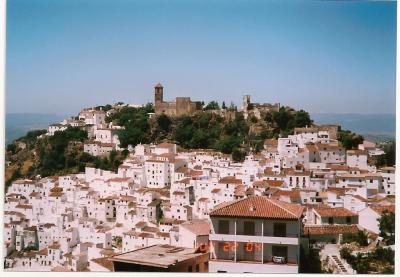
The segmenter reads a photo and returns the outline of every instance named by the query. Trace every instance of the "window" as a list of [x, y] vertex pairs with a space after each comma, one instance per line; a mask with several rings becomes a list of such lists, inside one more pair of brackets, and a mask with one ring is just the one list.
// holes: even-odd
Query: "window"
[[274, 227], [273, 231], [273, 235], [276, 237], [286, 237], [286, 223], [274, 223], [273, 226]]
[[255, 223], [251, 221], [245, 221], [244, 224], [244, 235], [255, 235]]
[[349, 224], [351, 223], [351, 218], [352, 217], [348, 216], [346, 218], [346, 223]]
[[223, 234], [229, 234], [229, 221], [225, 220], [220, 220], [219, 223], [218, 229], [218, 233]]
[[192, 266], [189, 266], [188, 268], [188, 272], [192, 272], [193, 270]]
[[333, 217], [329, 217], [328, 219], [328, 223], [331, 224], [333, 224]]
[[196, 272], [200, 272], [200, 265], [198, 263], [196, 266]]

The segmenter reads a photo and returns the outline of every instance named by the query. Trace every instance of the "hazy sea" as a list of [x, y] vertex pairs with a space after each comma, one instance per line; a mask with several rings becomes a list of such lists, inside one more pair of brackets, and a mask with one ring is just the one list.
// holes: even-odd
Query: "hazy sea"
[[354, 114], [350, 113], [346, 114], [324, 113], [309, 114], [316, 124], [338, 124], [342, 126], [342, 129], [346, 129], [358, 133], [362, 135], [368, 140], [376, 142], [395, 139], [396, 123], [396, 114]]
[[6, 129], [5, 135], [6, 145], [12, 141], [25, 135], [28, 131], [40, 129], [47, 129], [48, 125], [62, 121], [66, 117], [62, 115], [50, 114], [23, 113], [11, 113], [6, 115]]

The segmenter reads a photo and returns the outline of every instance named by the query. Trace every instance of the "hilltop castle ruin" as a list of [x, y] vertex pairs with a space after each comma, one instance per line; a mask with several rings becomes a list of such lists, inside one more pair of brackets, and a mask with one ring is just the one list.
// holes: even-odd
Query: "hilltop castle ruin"
[[176, 97], [175, 101], [167, 102], [163, 101], [163, 87], [159, 82], [155, 87], [155, 92], [154, 90], [155, 98], [154, 104], [155, 110], [155, 114], [161, 114], [163, 113], [169, 116], [173, 116], [190, 115], [198, 111], [202, 111], [202, 106], [201, 102], [195, 102], [191, 101], [190, 97]]

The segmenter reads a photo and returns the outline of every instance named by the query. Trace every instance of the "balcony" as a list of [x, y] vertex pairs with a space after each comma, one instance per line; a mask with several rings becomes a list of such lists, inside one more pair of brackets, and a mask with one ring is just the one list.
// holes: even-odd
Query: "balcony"
[[264, 236], [239, 235], [229, 234], [210, 234], [209, 236], [209, 240], [212, 241], [228, 241], [245, 242], [262, 243], [277, 244], [294, 245], [298, 245], [299, 243], [298, 235], [296, 234], [286, 234], [286, 237]]

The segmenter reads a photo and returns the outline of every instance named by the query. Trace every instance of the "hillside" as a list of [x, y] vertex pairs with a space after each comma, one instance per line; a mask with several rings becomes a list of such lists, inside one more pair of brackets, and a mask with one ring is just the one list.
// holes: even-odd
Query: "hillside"
[[[287, 107], [281, 107], [279, 111], [263, 113], [259, 119], [252, 115], [245, 119], [242, 112], [237, 112], [235, 108], [224, 110], [205, 110], [190, 116], [170, 117], [163, 115], [149, 117], [153, 111], [152, 104], [137, 108], [126, 106], [116, 111], [112, 116], [108, 117], [106, 121], [123, 127], [118, 133], [121, 147], [125, 148], [129, 145], [134, 146], [139, 143], [158, 143], [164, 141], [168, 141], [176, 143], [181, 147], [189, 149], [213, 149], [232, 156], [235, 161], [242, 161], [247, 153], [262, 151], [264, 139], [283, 137], [293, 133], [294, 128], [299, 127], [312, 126], [313, 122], [308, 113], [302, 110], [298, 111]], [[10, 184], [14, 180], [21, 177], [33, 177], [37, 175], [43, 177], [53, 175], [82, 172], [87, 165], [110, 170], [116, 170], [128, 154], [127, 150], [118, 152], [113, 150], [110, 155], [102, 157], [95, 157], [83, 152], [83, 142], [88, 139], [87, 132], [76, 127], [69, 127], [66, 131], [58, 132], [52, 137], [43, 135], [47, 130], [32, 131], [7, 146], [6, 159], [6, 185]], [[363, 141], [362, 137], [349, 131], [339, 131], [338, 138], [346, 149], [355, 148]], [[110, 109], [111, 104], [97, 109], [103, 108]]]

